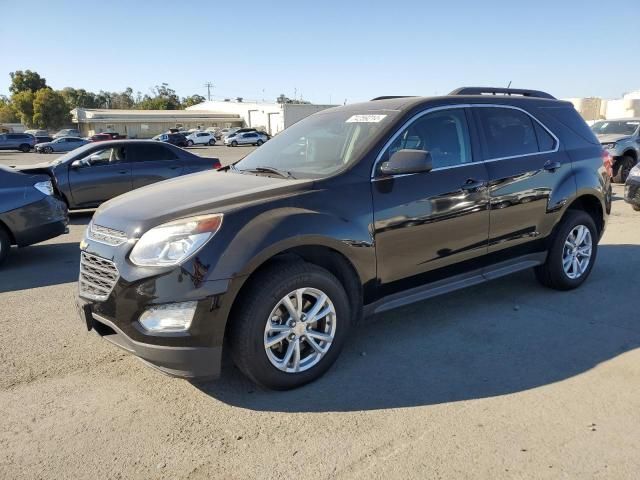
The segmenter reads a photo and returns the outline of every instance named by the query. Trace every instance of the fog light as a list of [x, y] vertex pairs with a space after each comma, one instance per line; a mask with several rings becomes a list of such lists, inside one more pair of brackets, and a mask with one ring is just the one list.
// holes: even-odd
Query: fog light
[[197, 304], [196, 300], [195, 301], [185, 302], [154, 306], [146, 310], [140, 317], [139, 322], [145, 330], [152, 332], [183, 332], [189, 329], [194, 315]]

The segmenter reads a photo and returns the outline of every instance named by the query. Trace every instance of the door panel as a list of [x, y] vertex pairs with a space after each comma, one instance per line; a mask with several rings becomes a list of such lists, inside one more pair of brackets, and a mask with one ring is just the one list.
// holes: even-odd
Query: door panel
[[160, 144], [144, 143], [146, 144], [134, 145], [130, 147], [133, 162], [132, 175], [132, 188], [134, 189], [181, 175], [183, 170], [183, 162], [170, 148]]
[[68, 167], [69, 182], [73, 200], [76, 206], [95, 206], [114, 197], [130, 191], [132, 179], [132, 167], [127, 158], [127, 150], [123, 147], [112, 147], [114, 148], [102, 149], [98, 148], [87, 153], [86, 160], [94, 158], [92, 164], [77, 168]]
[[[559, 149], [558, 141], [535, 119], [522, 110], [503, 107], [473, 107], [474, 117], [481, 133], [484, 155], [489, 176], [490, 220], [489, 253], [529, 243], [532, 249], [537, 248], [532, 241], [549, 233], [555, 218], [553, 214], [555, 207], [549, 204], [552, 196], [571, 176], [571, 162], [565, 152]], [[527, 253], [520, 248], [516, 254]]]
[[420, 149], [430, 151], [434, 170], [424, 173], [383, 177], [378, 172], [372, 186], [375, 239], [379, 281], [383, 295], [437, 279], [436, 270], [483, 256], [487, 253], [489, 223], [487, 183], [488, 176], [484, 163], [473, 162], [471, 144], [465, 111], [460, 107], [424, 114], [398, 133], [380, 159], [380, 163], [388, 160], [393, 153], [401, 149]]

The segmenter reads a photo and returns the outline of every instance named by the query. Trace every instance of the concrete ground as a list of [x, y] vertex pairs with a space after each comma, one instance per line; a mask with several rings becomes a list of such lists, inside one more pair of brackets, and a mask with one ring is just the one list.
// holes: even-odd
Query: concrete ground
[[[640, 216], [620, 199], [622, 189], [616, 186], [613, 212], [590, 279], [578, 290], [562, 293], [541, 288], [530, 271], [386, 313], [356, 331], [335, 366], [320, 381], [291, 392], [262, 391], [249, 382], [228, 361], [219, 382], [196, 384], [163, 376], [85, 329], [76, 316], [74, 302], [78, 264], [78, 242], [91, 213], [73, 214], [69, 235], [13, 252], [0, 274], [0, 478], [171, 478], [207, 479], [288, 478], [434, 478], [637, 479], [640, 475], [640, 332], [637, 300], [640, 263]], [[239, 153], [223, 147], [212, 147], [221, 156]], [[0, 162], [10, 163], [3, 153]]]

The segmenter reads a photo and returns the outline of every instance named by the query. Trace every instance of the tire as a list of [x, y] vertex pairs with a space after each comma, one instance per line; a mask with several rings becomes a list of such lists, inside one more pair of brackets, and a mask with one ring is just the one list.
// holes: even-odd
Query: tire
[[23, 144], [19, 146], [19, 150], [23, 153], [28, 153], [31, 149], [31, 147], [27, 144]]
[[640, 206], [636, 205], [632, 205], [633, 210], [639, 212], [640, 212]]
[[[338, 279], [326, 270], [313, 264], [302, 262], [279, 262], [273, 266], [258, 274], [245, 289], [238, 310], [233, 314], [229, 336], [232, 358], [240, 370], [255, 383], [264, 387], [277, 390], [285, 390], [299, 387], [322, 376], [337, 359], [347, 337], [351, 323], [351, 314], [347, 294]], [[286, 296], [294, 299], [291, 304], [295, 309], [298, 302], [295, 293], [300, 289], [307, 289], [303, 295], [303, 312], [309, 313], [313, 308], [313, 301], [325, 294], [328, 300], [319, 307], [321, 312], [328, 310], [334, 313], [328, 313], [310, 327], [305, 322], [303, 315], [295, 325], [291, 326], [292, 315], [282, 305]], [[280, 335], [286, 336], [270, 347], [266, 346], [265, 340]], [[295, 344], [299, 344], [298, 357], [299, 371], [295, 371], [296, 353], [291, 353], [287, 360], [287, 351], [295, 352]], [[330, 342], [314, 339], [310, 332], [332, 338]], [[312, 340], [325, 351], [321, 353], [311, 347], [308, 339]], [[270, 335], [266, 332], [269, 324], [279, 329]], [[291, 335], [295, 336], [296, 342], [291, 342]], [[279, 322], [273, 323], [274, 318], [280, 318]], [[280, 361], [280, 368], [274, 363]], [[286, 316], [289, 323], [284, 325]]]
[[[578, 210], [568, 210], [558, 226], [551, 243], [545, 264], [535, 268], [536, 277], [541, 284], [550, 288], [558, 290], [569, 290], [579, 287], [588, 277], [596, 260], [599, 238], [597, 229], [593, 219], [587, 212]], [[580, 273], [575, 271], [576, 263], [571, 261], [569, 268], [571, 272], [565, 271], [564, 261], [571, 258], [570, 248], [566, 246], [565, 242], [570, 241], [570, 234], [573, 235], [580, 226], [586, 227], [590, 235], [591, 247], [588, 263], [584, 264], [584, 271], [582, 267], [585, 256], [577, 256], [579, 268], [583, 272], [572, 278], [572, 274]]]
[[238, 146], [238, 142], [234, 140], [234, 141], [231, 142], [231, 146], [233, 147], [237, 147]]
[[192, 140], [191, 140], [187, 141], [187, 142], [186, 146], [191, 147], [195, 144], [194, 143]]
[[257, 146], [261, 146], [264, 142], [262, 140], [258, 140], [256, 144]]
[[43, 152], [48, 154], [53, 152], [53, 148], [48, 146], [43, 149]]
[[214, 146], [216, 142], [215, 140], [211, 139], [210, 141], [209, 139], [208, 145], [210, 146]]
[[5, 261], [9, 254], [11, 246], [11, 241], [9, 235], [5, 229], [0, 225], [0, 265]]
[[630, 171], [636, 163], [631, 156], [626, 155], [619, 158], [614, 167], [614, 175], [612, 179], [614, 183], [625, 183]]

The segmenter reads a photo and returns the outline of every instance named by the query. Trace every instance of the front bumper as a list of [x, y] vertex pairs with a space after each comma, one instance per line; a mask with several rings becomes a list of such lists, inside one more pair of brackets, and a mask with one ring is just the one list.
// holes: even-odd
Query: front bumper
[[629, 177], [626, 182], [624, 190], [624, 198], [626, 202], [631, 204], [637, 207], [640, 207], [640, 178]]
[[[104, 259], [117, 266], [118, 279], [104, 301], [93, 299], [79, 288], [77, 300], [81, 318], [86, 327], [112, 343], [137, 356], [150, 365], [170, 375], [187, 378], [214, 378], [220, 375], [222, 349], [227, 318], [231, 307], [230, 280], [206, 280], [208, 265], [204, 265], [197, 255], [180, 266], [162, 269], [137, 267], [127, 259], [131, 246], [126, 244], [116, 247], [85, 239], [82, 244], [84, 253]], [[138, 320], [149, 306], [184, 302], [196, 301], [197, 305], [191, 325], [187, 332], [150, 332], [144, 329]]]
[[213, 347], [195, 346], [179, 346], [161, 345], [141, 342], [133, 339], [123, 332], [116, 323], [98, 314], [93, 313], [91, 304], [79, 297], [78, 302], [78, 309], [82, 323], [106, 340], [124, 350], [140, 358], [144, 363], [169, 375], [184, 378], [215, 378], [220, 375], [222, 346]]

